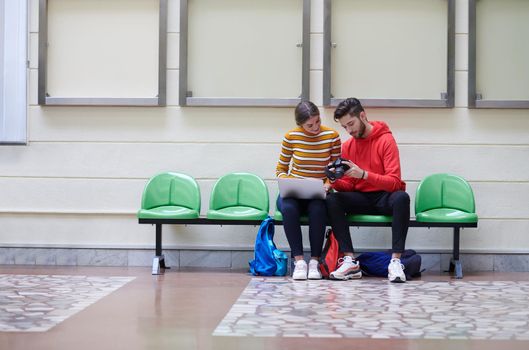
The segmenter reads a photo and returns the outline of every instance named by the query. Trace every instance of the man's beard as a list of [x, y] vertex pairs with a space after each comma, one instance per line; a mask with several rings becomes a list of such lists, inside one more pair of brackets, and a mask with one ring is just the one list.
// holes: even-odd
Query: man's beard
[[360, 129], [358, 133], [358, 136], [354, 136], [353, 134], [350, 135], [356, 139], [364, 138], [363, 137], [365, 133], [366, 127], [366, 125], [362, 122]]

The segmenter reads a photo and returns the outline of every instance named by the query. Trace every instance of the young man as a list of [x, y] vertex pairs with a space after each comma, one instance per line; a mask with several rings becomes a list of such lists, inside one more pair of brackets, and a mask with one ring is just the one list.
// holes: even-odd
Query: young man
[[401, 173], [398, 147], [388, 126], [384, 122], [378, 121], [369, 122], [365, 112], [359, 100], [355, 98], [348, 98], [340, 103], [335, 110], [334, 118], [352, 137], [342, 145], [342, 158], [348, 160], [343, 162], [351, 168], [345, 172], [343, 177], [333, 182], [332, 186], [337, 192], [329, 194], [326, 199], [329, 220], [344, 256], [338, 269], [330, 274], [332, 279], [344, 280], [363, 277], [359, 264], [354, 258], [354, 252], [346, 216], [350, 214], [362, 214], [389, 215], [393, 216], [392, 225], [392, 258], [388, 268], [388, 278], [390, 282], [405, 282], [406, 278], [400, 260], [401, 253], [404, 251], [410, 216], [410, 197], [405, 191], [405, 184], [401, 179]]

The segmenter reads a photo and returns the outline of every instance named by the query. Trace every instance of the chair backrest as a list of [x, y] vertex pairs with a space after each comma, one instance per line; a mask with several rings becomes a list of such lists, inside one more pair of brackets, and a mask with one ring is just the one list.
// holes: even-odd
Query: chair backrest
[[230, 173], [218, 179], [213, 188], [211, 195], [209, 210], [217, 210], [228, 207], [239, 206], [249, 207], [269, 212], [269, 196], [268, 189], [264, 181], [259, 177], [253, 174], [247, 173]]
[[471, 187], [466, 180], [459, 176], [451, 174], [441, 173], [428, 176], [422, 180], [417, 189], [415, 201], [415, 210], [416, 214], [428, 210], [442, 208], [448, 208], [455, 209], [470, 213], [475, 213], [475, 204], [474, 195]]
[[150, 209], [162, 206], [180, 206], [199, 211], [201, 203], [200, 192], [198, 185], [192, 177], [184, 174], [169, 172], [154, 175], [149, 181], [144, 190], [142, 198], [142, 209]]

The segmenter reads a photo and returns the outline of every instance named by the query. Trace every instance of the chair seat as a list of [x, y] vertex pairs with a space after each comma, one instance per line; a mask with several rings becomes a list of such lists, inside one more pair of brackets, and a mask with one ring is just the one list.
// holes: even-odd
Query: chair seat
[[437, 209], [433, 209], [425, 211], [421, 213], [416, 214], [416, 221], [421, 222], [445, 222], [468, 223], [474, 223], [478, 221], [478, 217], [476, 213], [469, 213], [455, 209], [447, 208], [441, 208]]
[[[283, 217], [282, 213], [278, 210], [277, 209], [274, 215], [274, 220], [279, 221], [283, 221]], [[306, 215], [302, 215], [300, 218], [300, 222], [303, 223], [308, 223], [308, 216]]]
[[268, 216], [268, 212], [267, 212], [250, 207], [242, 206], [233, 206], [215, 210], [209, 210], [207, 213], [207, 219], [230, 220], [264, 220]]
[[[360, 215], [356, 214], [347, 216], [347, 220], [350, 222], [372, 222], [376, 223], [385, 222], [392, 222], [392, 216], [376, 215]], [[275, 220], [282, 221], [284, 217], [280, 211], [276, 211], [274, 217]], [[301, 223], [308, 223], [308, 216], [304, 215], [300, 217]]]
[[346, 219], [350, 222], [370, 222], [379, 223], [392, 222], [392, 216], [378, 215], [356, 214], [352, 215], [348, 215]]
[[141, 209], [138, 213], [138, 218], [143, 219], [154, 219], [158, 218], [171, 219], [193, 219], [199, 217], [199, 211], [195, 210], [184, 207], [178, 206], [161, 206], [156, 208], [148, 209]]

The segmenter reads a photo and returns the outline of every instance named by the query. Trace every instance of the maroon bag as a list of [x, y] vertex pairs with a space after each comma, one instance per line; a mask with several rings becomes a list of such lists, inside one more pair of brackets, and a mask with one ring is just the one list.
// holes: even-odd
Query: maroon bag
[[331, 272], [335, 271], [337, 268], [339, 258], [343, 257], [343, 253], [339, 252], [339, 245], [332, 230], [328, 229], [326, 233], [326, 239], [323, 250], [322, 255], [320, 258], [319, 267], [322, 277], [328, 279]]

